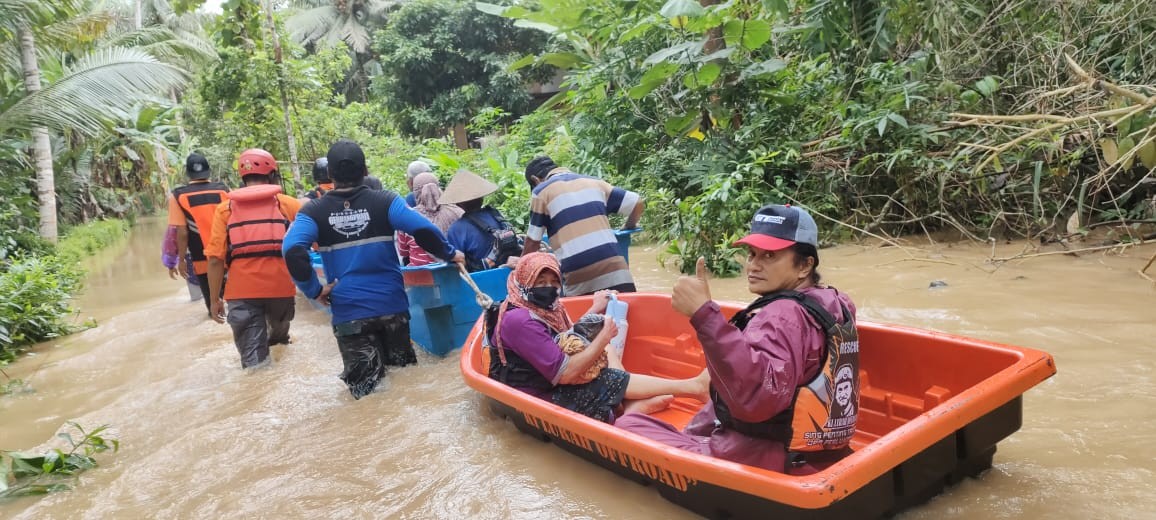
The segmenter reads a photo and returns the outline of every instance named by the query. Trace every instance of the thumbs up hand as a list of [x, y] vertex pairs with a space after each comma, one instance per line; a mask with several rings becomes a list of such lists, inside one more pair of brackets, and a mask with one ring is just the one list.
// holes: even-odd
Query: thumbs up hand
[[708, 274], [704, 257], [699, 257], [696, 264], [696, 271], [695, 276], [681, 276], [677, 281], [673, 289], [672, 300], [672, 306], [676, 311], [689, 317], [699, 310], [704, 304], [711, 300], [710, 290], [708, 282]]

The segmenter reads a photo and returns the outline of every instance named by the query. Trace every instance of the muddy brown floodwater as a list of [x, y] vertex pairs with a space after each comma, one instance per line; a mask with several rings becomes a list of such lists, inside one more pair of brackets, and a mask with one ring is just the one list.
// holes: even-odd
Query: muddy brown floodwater
[[[122, 443], [120, 453], [100, 455], [101, 466], [82, 475], [75, 490], [0, 505], [1, 518], [693, 518], [691, 514], [659, 498], [656, 493], [520, 433], [488, 412], [479, 396], [462, 382], [456, 357], [421, 357], [419, 365], [390, 373], [382, 391], [355, 403], [337, 377], [342, 365], [325, 316], [299, 301], [291, 346], [273, 348], [274, 367], [253, 373], [241, 372], [228, 327], [208, 321], [200, 303], [190, 303], [184, 284], [169, 280], [158, 260], [163, 221], [151, 219], [139, 223], [125, 249], [111, 258], [95, 259], [96, 269], [79, 304], [83, 316], [96, 316], [101, 326], [39, 347], [6, 371], [29, 382], [35, 392], [0, 398], [0, 449], [29, 449], [50, 441], [68, 419], [89, 426], [109, 424]], [[1006, 263], [992, 273], [987, 246], [937, 244], [907, 253], [895, 248], [845, 246], [821, 251], [824, 280], [853, 296], [862, 319], [920, 327], [1042, 349], [1056, 356], [1058, 375], [1026, 393], [1023, 429], [999, 445], [993, 469], [902, 515], [905, 519], [1082, 518], [1131, 519], [1148, 517], [1156, 508], [1156, 384], [1154, 380], [1156, 321], [1153, 286], [1135, 273], [1154, 249], [1150, 245], [1117, 254], [1056, 255]], [[656, 248], [642, 246], [632, 250], [633, 268], [642, 289], [668, 292], [676, 275], [656, 262]], [[744, 279], [711, 280], [714, 298], [749, 302]], [[1022, 243], [999, 247], [1000, 257], [1019, 253]], [[937, 279], [947, 286], [928, 288]]]

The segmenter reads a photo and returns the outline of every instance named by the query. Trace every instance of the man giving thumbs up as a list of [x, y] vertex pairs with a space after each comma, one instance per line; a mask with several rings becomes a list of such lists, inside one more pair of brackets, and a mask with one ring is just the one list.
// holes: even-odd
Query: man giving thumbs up
[[[767, 204], [753, 216], [750, 234], [736, 242], [749, 248], [746, 265], [748, 289], [760, 297], [728, 321], [711, 297], [704, 258], [698, 258], [695, 276], [683, 276], [674, 284], [672, 308], [689, 317], [702, 346], [711, 383], [710, 400], [681, 432], [664, 422], [642, 414], [626, 414], [615, 425], [668, 445], [753, 466], [794, 474], [809, 474], [829, 466], [848, 453], [858, 408], [858, 340], [854, 324], [855, 306], [845, 294], [819, 284], [816, 223], [807, 212], [797, 207]], [[836, 399], [835, 382], [845, 386]]]

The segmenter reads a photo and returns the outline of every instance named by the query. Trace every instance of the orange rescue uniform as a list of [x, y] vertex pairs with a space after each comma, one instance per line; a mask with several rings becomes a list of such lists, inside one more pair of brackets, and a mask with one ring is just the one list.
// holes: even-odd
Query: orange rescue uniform
[[[207, 261], [203, 250], [211, 239], [211, 228], [216, 206], [228, 198], [228, 188], [221, 183], [205, 181], [194, 181], [186, 185], [174, 189], [168, 205], [168, 225], [186, 227], [188, 231], [188, 252], [193, 258], [194, 274], [203, 275], [207, 273]], [[187, 251], [179, 251], [178, 255], [183, 258]]]
[[[294, 297], [296, 290], [283, 259], [279, 254], [275, 256], [242, 256], [226, 262], [229, 276], [224, 295], [224, 300]], [[210, 235], [210, 241], [206, 249], [206, 256], [220, 259], [225, 262], [229, 255], [229, 228], [232, 212], [230, 201], [226, 201], [217, 206]], [[281, 214], [290, 222], [294, 220], [301, 205], [300, 201], [290, 196], [278, 193], [276, 196]]]

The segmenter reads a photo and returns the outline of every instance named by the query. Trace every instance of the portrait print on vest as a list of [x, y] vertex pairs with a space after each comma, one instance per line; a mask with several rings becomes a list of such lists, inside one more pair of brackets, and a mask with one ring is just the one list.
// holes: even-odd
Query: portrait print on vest
[[712, 385], [711, 395], [716, 414], [721, 424], [747, 435], [778, 440], [785, 444], [789, 452], [839, 451], [847, 448], [855, 432], [859, 393], [858, 388], [859, 344], [855, 321], [850, 311], [841, 303], [842, 320], [838, 321], [814, 299], [800, 292], [785, 290], [763, 296], [732, 318], [731, 323], [741, 330], [745, 329], [753, 315], [770, 303], [782, 299], [793, 300], [801, 306], [824, 333], [825, 340], [819, 372], [809, 381], [797, 389], [794, 401], [790, 407], [767, 421], [752, 423], [741, 421], [733, 417], [726, 403]]

